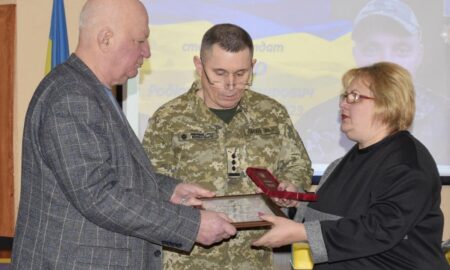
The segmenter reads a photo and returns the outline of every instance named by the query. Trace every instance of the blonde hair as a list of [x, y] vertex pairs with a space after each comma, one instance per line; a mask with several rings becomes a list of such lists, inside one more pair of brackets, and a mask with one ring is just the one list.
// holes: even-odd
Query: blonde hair
[[351, 69], [344, 74], [342, 78], [342, 83], [345, 90], [357, 78], [370, 89], [374, 96], [375, 108], [375, 118], [388, 126], [391, 132], [396, 132], [402, 130], [407, 130], [412, 124], [415, 112], [415, 94], [412, 79], [410, 73], [404, 68], [396, 64], [388, 62], [380, 62], [369, 66]]

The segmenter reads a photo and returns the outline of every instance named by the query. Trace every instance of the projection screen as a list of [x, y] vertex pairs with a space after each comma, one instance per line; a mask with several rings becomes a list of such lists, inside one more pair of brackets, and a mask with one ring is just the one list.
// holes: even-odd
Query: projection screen
[[424, 0], [379, 0], [375, 1], [345, 0], [338, 1], [326, 0], [186, 0], [182, 1], [168, 0], [143, 0], [150, 14], [150, 43], [152, 55], [144, 64], [138, 77], [130, 81], [125, 94], [124, 109], [138, 137], [142, 139], [149, 118], [158, 107], [173, 98], [186, 92], [196, 77], [192, 58], [199, 53], [201, 39], [204, 32], [214, 24], [227, 22], [240, 25], [249, 32], [254, 41], [256, 62], [252, 89], [275, 98], [286, 107], [307, 149], [314, 166], [315, 175], [321, 175], [327, 164], [344, 154], [355, 143], [348, 140], [339, 130], [339, 120], [338, 95], [342, 92], [341, 77], [344, 72], [353, 67], [365, 65], [379, 61], [389, 61], [401, 64], [414, 75], [417, 107], [412, 133], [427, 146], [438, 164], [440, 175], [450, 176], [450, 33], [450, 0], [426, 1], [426, 9]]

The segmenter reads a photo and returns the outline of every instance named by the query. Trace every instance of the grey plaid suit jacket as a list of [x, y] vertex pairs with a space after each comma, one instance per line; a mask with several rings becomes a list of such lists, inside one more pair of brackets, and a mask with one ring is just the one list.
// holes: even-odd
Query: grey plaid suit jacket
[[12, 264], [15, 269], [161, 269], [161, 244], [186, 251], [191, 249], [198, 231], [200, 214], [197, 209], [169, 203], [169, 199], [178, 181], [169, 177], [155, 174], [144, 151], [125, 118], [114, 106], [100, 82], [80, 59], [73, 55], [66, 62], [55, 69], [41, 82], [30, 103], [26, 116], [23, 143], [21, 198], [14, 242]]

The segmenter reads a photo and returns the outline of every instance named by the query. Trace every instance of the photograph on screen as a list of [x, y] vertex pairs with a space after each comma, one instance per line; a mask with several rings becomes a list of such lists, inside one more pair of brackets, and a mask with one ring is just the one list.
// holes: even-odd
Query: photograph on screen
[[137, 96], [136, 104], [125, 104], [129, 107], [137, 108], [137, 112], [126, 116], [136, 119], [136, 133], [142, 139], [148, 120], [156, 109], [168, 101], [186, 92], [197, 78], [192, 58], [199, 54], [202, 35], [211, 26], [218, 23], [231, 23], [239, 25], [249, 32], [254, 41], [256, 63], [254, 73], [252, 89], [276, 99], [286, 107], [303, 141], [313, 163], [315, 175], [320, 175], [330, 162], [344, 155], [355, 143], [351, 141], [340, 131], [339, 112], [339, 95], [342, 91], [341, 77], [348, 69], [381, 61], [395, 62], [409, 70], [415, 80], [416, 102], [416, 113], [411, 133], [425, 144], [437, 162], [441, 175], [450, 175], [450, 88], [449, 80], [450, 68], [450, 42], [447, 34], [450, 24], [450, 0], [428, 1], [427, 8], [423, 8], [423, 0], [373, 0], [369, 1], [353, 0], [334, 1], [330, 0], [307, 0], [303, 1], [289, 0], [214, 0], [208, 1], [192, 0], [178, 1], [170, 0], [158, 1], [142, 0], [150, 12], [150, 42], [152, 57], [146, 61], [134, 85], [137, 89], [128, 93]]

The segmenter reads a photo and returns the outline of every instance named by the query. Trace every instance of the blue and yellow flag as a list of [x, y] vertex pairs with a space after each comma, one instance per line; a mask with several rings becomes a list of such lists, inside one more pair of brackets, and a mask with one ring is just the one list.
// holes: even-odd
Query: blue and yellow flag
[[65, 13], [64, 8], [64, 4], [63, 0], [53, 0], [52, 16], [51, 21], [51, 26], [48, 46], [46, 63], [45, 70], [46, 74], [57, 65], [63, 62], [68, 58], [69, 54], [69, 50], [67, 32]]

